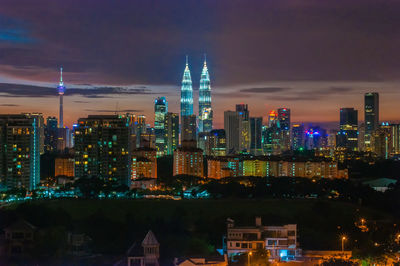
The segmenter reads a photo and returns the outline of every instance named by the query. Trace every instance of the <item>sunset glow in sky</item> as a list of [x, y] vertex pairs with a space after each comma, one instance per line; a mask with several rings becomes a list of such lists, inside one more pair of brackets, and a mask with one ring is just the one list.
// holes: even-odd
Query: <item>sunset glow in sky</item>
[[57, 86], [60, 66], [64, 67], [64, 82], [67, 88], [64, 100], [64, 123], [69, 126], [80, 117], [96, 113], [133, 112], [146, 115], [151, 124], [154, 118], [154, 99], [159, 96], [167, 97], [170, 112], [179, 112], [180, 85], [185, 63], [185, 55], [188, 54], [195, 93], [195, 111], [197, 106], [198, 90], [203, 57], [206, 52], [211, 80], [215, 127], [223, 127], [223, 110], [234, 109], [235, 103], [248, 103], [251, 116], [266, 116], [271, 109], [286, 107], [291, 109], [292, 121], [317, 122], [330, 122], [339, 120], [339, 107], [354, 107], [359, 110], [359, 120], [363, 119], [363, 93], [373, 91], [380, 92], [381, 121], [390, 121], [399, 119], [398, 107], [400, 100], [400, 1], [348, 0], [327, 1], [313, 0], [252, 1], [251, 7], [247, 1], [225, 0], [157, 0], [138, 1], [80, 0], [2, 0], [0, 8], [0, 113], [43, 112], [45, 116], [58, 116]]

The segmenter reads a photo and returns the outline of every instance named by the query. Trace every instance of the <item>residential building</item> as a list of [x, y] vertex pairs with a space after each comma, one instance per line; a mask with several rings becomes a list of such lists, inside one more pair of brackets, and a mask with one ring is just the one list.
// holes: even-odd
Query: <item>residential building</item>
[[24, 188], [28, 190], [35, 190], [40, 181], [40, 120], [41, 122], [40, 115], [22, 114], [5, 114], [0, 116], [0, 179], [7, 189], [20, 188]]
[[131, 173], [131, 143], [130, 138], [131, 136], [127, 117], [116, 115], [90, 115], [86, 118], [82, 118], [78, 120], [78, 124], [75, 131], [75, 174], [77, 178], [88, 177], [94, 177], [101, 178], [105, 180], [112, 180], [129, 186]]
[[201, 177], [204, 177], [203, 164], [203, 151], [195, 146], [193, 147], [186, 147], [184, 146], [179, 148], [174, 151], [173, 171], [173, 175], [189, 175]]
[[252, 252], [258, 249], [264, 249], [270, 252], [270, 260], [289, 261], [301, 256], [301, 250], [298, 245], [297, 240], [298, 237], [297, 232], [297, 224], [289, 224], [281, 226], [270, 226], [262, 225], [261, 218], [256, 216], [256, 221], [254, 226], [236, 226], [233, 219], [227, 219], [226, 251], [229, 258], [239, 254]]
[[131, 179], [133, 180], [139, 178], [157, 178], [157, 150], [149, 148], [140, 148], [132, 151], [132, 168]]

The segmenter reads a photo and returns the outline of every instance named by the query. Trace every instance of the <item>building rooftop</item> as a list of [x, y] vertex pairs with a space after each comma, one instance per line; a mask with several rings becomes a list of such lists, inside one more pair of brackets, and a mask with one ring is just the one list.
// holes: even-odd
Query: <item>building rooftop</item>
[[146, 246], [159, 245], [159, 243], [156, 238], [154, 234], [151, 230], [149, 230], [144, 239], [142, 242], [142, 246]]

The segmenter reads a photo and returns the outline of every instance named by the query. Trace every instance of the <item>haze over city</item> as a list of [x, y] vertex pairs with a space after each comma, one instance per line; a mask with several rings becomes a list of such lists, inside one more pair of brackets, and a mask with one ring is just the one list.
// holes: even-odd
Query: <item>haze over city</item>
[[45, 116], [58, 114], [57, 86], [60, 66], [64, 67], [64, 81], [67, 88], [64, 99], [65, 124], [70, 126], [80, 117], [96, 113], [132, 112], [147, 115], [147, 122], [154, 123], [153, 102], [158, 95], [167, 96], [170, 111], [179, 112], [180, 88], [185, 61], [185, 54], [189, 56], [194, 92], [197, 96], [203, 58], [206, 53], [211, 82], [214, 114], [214, 127], [223, 128], [223, 111], [235, 109], [234, 103], [247, 103], [252, 116], [266, 116], [269, 111], [283, 106], [291, 108], [293, 122], [332, 122], [335, 127], [339, 118], [339, 107], [352, 107], [363, 110], [363, 93], [373, 91], [380, 93], [380, 121], [395, 121], [397, 104], [400, 99], [399, 87], [400, 59], [399, 19], [400, 1], [258, 1], [248, 5], [247, 1], [148, 1], [141, 3], [126, 1], [66, 1], [43, 0], [39, 2], [3, 0], [0, 9], [0, 105], [0, 113], [31, 112], [42, 112]]

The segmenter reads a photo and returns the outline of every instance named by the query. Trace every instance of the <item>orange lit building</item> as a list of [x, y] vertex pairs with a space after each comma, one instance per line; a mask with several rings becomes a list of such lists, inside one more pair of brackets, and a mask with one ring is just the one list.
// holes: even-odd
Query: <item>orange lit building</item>
[[186, 147], [182, 148], [179, 148], [174, 151], [173, 174], [176, 175], [191, 175], [200, 177], [204, 177], [203, 164], [203, 150], [198, 148], [192, 147]]
[[75, 164], [75, 160], [72, 158], [55, 158], [55, 177], [60, 176], [74, 177], [75, 175], [75, 170], [74, 172]]
[[131, 176], [132, 180], [139, 178], [157, 178], [157, 150], [150, 148], [140, 148], [132, 151], [132, 157]]
[[226, 157], [213, 157], [208, 159], [207, 162], [207, 174], [208, 178], [221, 179], [221, 178], [230, 177], [234, 177], [241, 176], [243, 171], [242, 168], [242, 163], [240, 159], [236, 157], [224, 156]]

